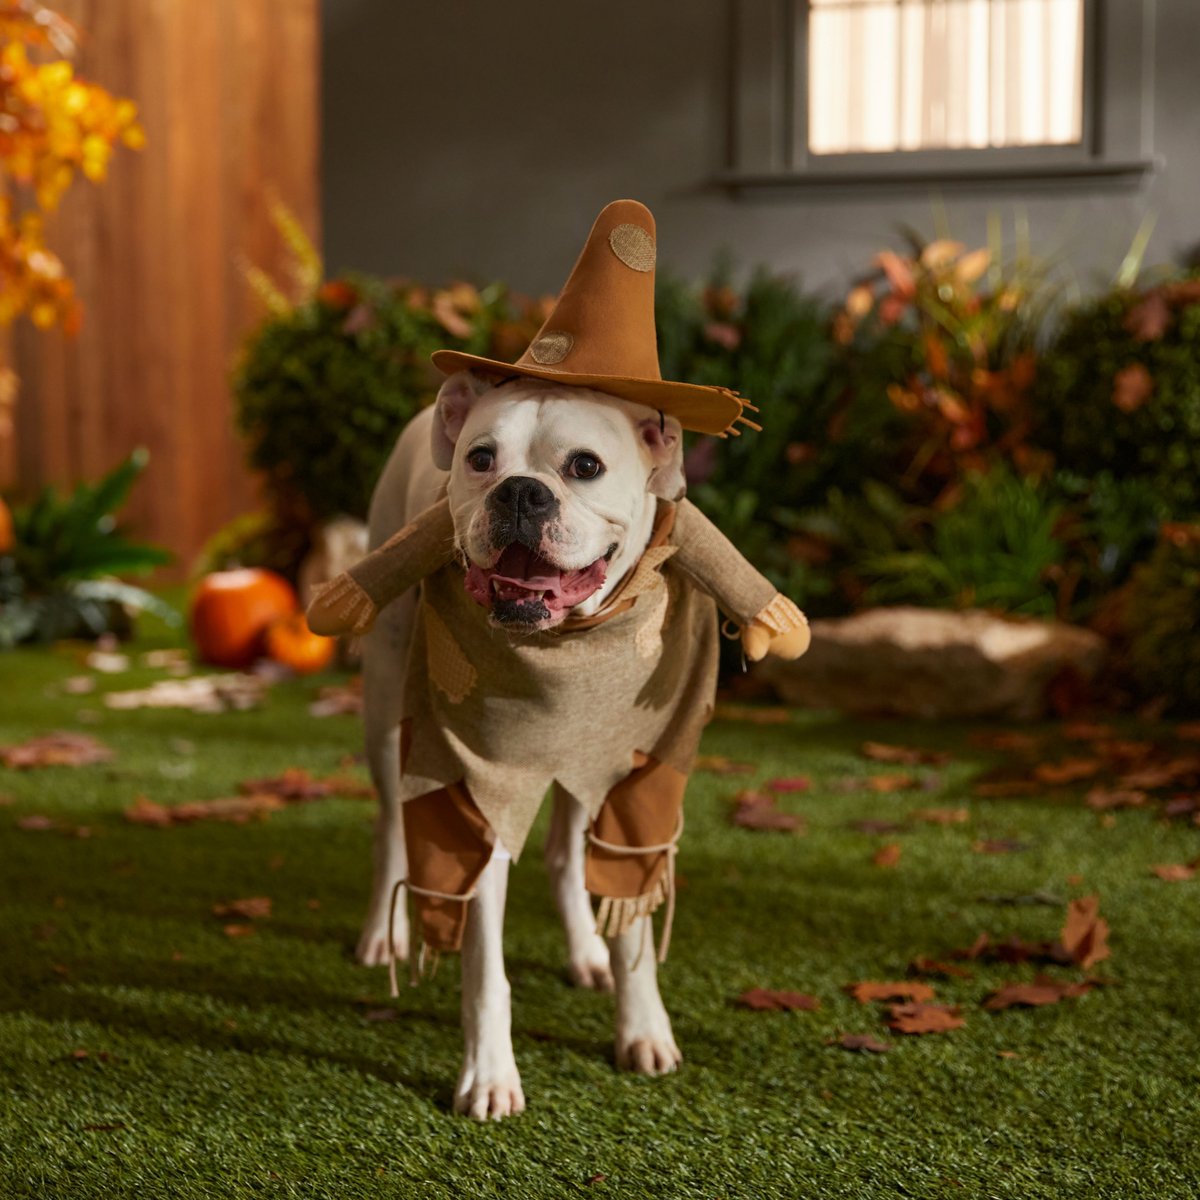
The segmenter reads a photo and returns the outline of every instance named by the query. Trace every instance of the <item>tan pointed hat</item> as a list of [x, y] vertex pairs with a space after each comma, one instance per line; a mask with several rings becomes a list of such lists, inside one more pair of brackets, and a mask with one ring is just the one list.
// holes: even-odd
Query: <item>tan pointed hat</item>
[[654, 302], [656, 246], [654, 217], [645, 206], [634, 200], [618, 200], [606, 206], [598, 217], [554, 309], [524, 354], [513, 364], [450, 350], [435, 351], [431, 361], [446, 375], [466, 368], [552, 381], [589, 388], [655, 408], [678, 419], [684, 429], [715, 435], [740, 434], [737, 424], [760, 428], [742, 414], [755, 408], [729, 389], [662, 380], [655, 335]]

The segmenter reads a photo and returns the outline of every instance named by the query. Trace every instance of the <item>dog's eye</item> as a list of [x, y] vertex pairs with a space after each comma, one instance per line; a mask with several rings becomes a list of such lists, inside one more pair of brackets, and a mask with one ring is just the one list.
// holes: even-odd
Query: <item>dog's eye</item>
[[467, 462], [474, 471], [481, 473], [491, 470], [495, 460], [495, 454], [490, 448], [481, 447], [471, 451], [467, 456]]
[[593, 479], [601, 475], [604, 469], [600, 461], [593, 455], [587, 452], [579, 452], [572, 456], [567, 465], [567, 474], [572, 477], [582, 479]]

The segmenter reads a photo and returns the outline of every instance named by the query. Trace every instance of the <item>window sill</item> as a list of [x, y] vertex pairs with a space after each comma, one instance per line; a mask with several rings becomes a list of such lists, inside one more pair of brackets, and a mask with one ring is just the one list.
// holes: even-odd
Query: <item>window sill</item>
[[714, 176], [713, 182], [737, 197], [787, 190], [805, 191], [838, 190], [850, 187], [886, 190], [918, 186], [1023, 185], [1041, 183], [1107, 183], [1119, 186], [1135, 186], [1163, 165], [1157, 156], [1147, 159], [976, 165], [928, 167], [898, 166], [867, 169], [850, 169], [823, 165], [807, 171], [751, 172], [729, 171]]

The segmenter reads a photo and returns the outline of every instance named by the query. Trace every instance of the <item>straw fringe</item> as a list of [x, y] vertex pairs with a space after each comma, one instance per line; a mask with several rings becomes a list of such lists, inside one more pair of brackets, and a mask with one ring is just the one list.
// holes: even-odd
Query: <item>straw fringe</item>
[[807, 618], [790, 599], [782, 594], [778, 594], [754, 618], [755, 622], [764, 626], [774, 635], [779, 635], [808, 625]]

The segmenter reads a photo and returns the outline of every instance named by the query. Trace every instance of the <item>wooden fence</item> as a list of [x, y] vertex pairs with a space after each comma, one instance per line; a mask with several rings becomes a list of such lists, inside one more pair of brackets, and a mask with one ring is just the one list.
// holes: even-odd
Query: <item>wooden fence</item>
[[289, 256], [269, 218], [272, 196], [287, 204], [314, 239], [319, 235], [318, 146], [318, 0], [61, 0], [54, 6], [83, 28], [79, 73], [137, 101], [148, 138], [142, 152], [119, 151], [102, 186], [78, 182], [52, 223], [49, 239], [75, 277], [85, 309], [83, 330], [74, 340], [21, 327], [13, 331], [13, 362], [21, 380], [14, 435], [0, 460], [0, 486], [23, 495], [45, 482], [66, 483], [101, 474], [139, 444], [150, 450], [150, 463], [126, 512], [133, 530], [175, 551], [181, 571], [212, 531], [256, 501], [232, 418], [229, 371], [245, 333], [263, 315], [241, 272], [246, 262], [283, 275]]

